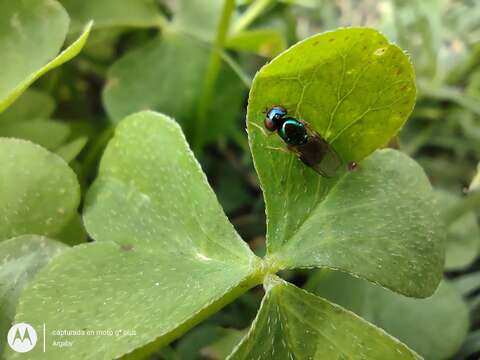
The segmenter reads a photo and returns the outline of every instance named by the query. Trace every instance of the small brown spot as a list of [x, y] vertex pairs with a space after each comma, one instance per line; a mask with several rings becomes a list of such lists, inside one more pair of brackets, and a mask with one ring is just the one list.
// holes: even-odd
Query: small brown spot
[[397, 68], [396, 71], [396, 75], [400, 75], [402, 73], [402, 69], [401, 68]]
[[319, 43], [318, 39], [317, 42], [316, 40], [313, 44], [313, 46], [317, 46]]
[[331, 38], [327, 41], [332, 42], [336, 40], [333, 38]]
[[351, 171], [356, 171], [358, 168], [358, 163], [354, 162], [356, 161], [352, 161], [348, 163], [348, 170]]
[[134, 247], [133, 245], [129, 244], [123, 244], [119, 247], [124, 251], [129, 252], [129, 251], [133, 251]]

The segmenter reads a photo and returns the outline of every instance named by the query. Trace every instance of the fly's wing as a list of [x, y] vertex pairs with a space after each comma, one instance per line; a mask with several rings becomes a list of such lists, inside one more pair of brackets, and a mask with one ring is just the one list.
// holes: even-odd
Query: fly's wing
[[296, 146], [296, 152], [299, 156], [300, 160], [323, 176], [328, 177], [333, 177], [339, 174], [343, 167], [343, 162], [339, 156], [332, 147], [319, 134], [306, 124], [306, 128], [308, 132], [308, 140], [306, 144]]

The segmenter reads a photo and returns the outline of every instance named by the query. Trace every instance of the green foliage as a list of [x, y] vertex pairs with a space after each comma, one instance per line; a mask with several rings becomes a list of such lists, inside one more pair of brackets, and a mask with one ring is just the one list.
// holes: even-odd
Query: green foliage
[[0, 162], [2, 166], [0, 172], [1, 185], [0, 196], [2, 203], [0, 214], [2, 221], [0, 225], [0, 241], [26, 234], [33, 234], [49, 236], [59, 233], [74, 215], [79, 203], [79, 187], [74, 173], [62, 159], [37, 145], [23, 140], [0, 138]]
[[[18, 311], [21, 318], [38, 327], [46, 317], [51, 328], [106, 329], [136, 329], [136, 336], [107, 337], [94, 347], [89, 336], [76, 338], [75, 358], [115, 358], [133, 351], [149, 344], [154, 349], [180, 335], [187, 329], [257, 283], [257, 260], [226, 219], [198, 164], [193, 157], [177, 124], [167, 117], [150, 112], [141, 112], [125, 119], [116, 130], [116, 134], [106, 150], [100, 167], [99, 176], [89, 193], [84, 213], [86, 228], [96, 242], [74, 248], [64, 255], [55, 259], [50, 267], [36, 278], [35, 285], [26, 290]], [[38, 358], [64, 358], [64, 351], [60, 348], [52, 348], [47, 355], [38, 348], [34, 354]], [[59, 295], [55, 280], [64, 284]], [[38, 311], [38, 303], [50, 298], [42, 306], [42, 311]], [[64, 310], [60, 313], [55, 310], [60, 307]]]
[[[23, 235], [0, 243], [0, 263], [2, 266], [0, 269], [0, 333], [6, 334], [11, 324], [16, 312], [15, 312], [18, 299], [24, 288], [31, 280], [36, 273], [41, 269], [53, 258], [65, 250], [67, 246], [58, 242], [44, 237], [33, 235]], [[3, 346], [0, 350], [0, 357], [4, 349]]]
[[404, 345], [350, 312], [325, 300], [306, 292], [278, 279], [271, 279], [268, 284], [267, 291], [256, 319], [247, 335], [228, 359], [323, 359], [346, 358], [390, 359], [421, 359]]
[[91, 23], [86, 27], [84, 33], [66, 49], [56, 56], [66, 36], [69, 18], [64, 9], [55, 1], [37, 0], [13, 2], [5, 0], [0, 3], [0, 10], [8, 16], [3, 16], [0, 25], [0, 31], [2, 35], [0, 42], [0, 51], [3, 55], [0, 64], [3, 70], [0, 79], [0, 112], [4, 110], [16, 100], [26, 89], [33, 82], [48, 71], [63, 64], [78, 54], [87, 40], [91, 27]]
[[84, 1], [66, 0], [60, 0], [67, 12], [73, 16], [70, 32], [79, 32], [83, 29], [84, 24], [92, 20], [95, 22], [95, 29], [101, 29], [115, 27], [148, 27], [160, 25], [163, 19], [156, 6], [154, 0], [105, 0], [101, 1], [89, 0]]
[[[402, 341], [416, 351], [426, 359], [445, 359], [454, 354], [460, 347], [466, 335], [469, 325], [467, 305], [452, 285], [445, 281], [441, 283], [434, 295], [429, 298], [418, 300], [399, 295], [360, 279], [352, 277], [344, 273], [331, 271], [320, 271], [310, 278], [306, 285], [307, 289], [354, 312], [365, 319], [378, 326]], [[428, 326], [424, 325], [428, 322]]]
[[[479, 81], [478, 12], [470, 2], [389, 0], [374, 4], [366, 1], [184, 0], [161, 2], [152, 0], [84, 1], [29, 0], [0, 2], [0, 45], [2, 72], [0, 76], [0, 258], [0, 338], [13, 322], [30, 322], [41, 336], [46, 323], [46, 353], [40, 344], [26, 356], [33, 359], [162, 358], [169, 360], [206, 358], [315, 359], [347, 358], [396, 359], [476, 359], [480, 305], [478, 212], [480, 199], [475, 172], [479, 159]], [[343, 162], [336, 176], [327, 179], [303, 164], [276, 133], [267, 134], [263, 123], [266, 109], [279, 104], [325, 139]], [[55, 334], [60, 328], [94, 332], [78, 336]], [[2, 359], [26, 357], [2, 347]], [[123, 332], [110, 336], [96, 332], [108, 329]], [[71, 347], [58, 347], [57, 341], [72, 341]], [[70, 46], [60, 52], [67, 35]]]

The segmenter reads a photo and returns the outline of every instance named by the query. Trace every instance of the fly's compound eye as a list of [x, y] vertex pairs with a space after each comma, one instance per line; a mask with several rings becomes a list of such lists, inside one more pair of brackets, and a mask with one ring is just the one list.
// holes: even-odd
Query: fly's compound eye
[[283, 122], [283, 118], [287, 115], [287, 111], [283, 107], [277, 106], [273, 106], [267, 113], [265, 118], [264, 123], [266, 129], [273, 132], [274, 131], [278, 130], [281, 126]]

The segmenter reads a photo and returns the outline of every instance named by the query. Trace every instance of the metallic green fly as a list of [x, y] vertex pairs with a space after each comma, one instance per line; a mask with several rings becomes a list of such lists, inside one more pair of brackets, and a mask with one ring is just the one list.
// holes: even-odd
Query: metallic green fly
[[[311, 168], [324, 177], [332, 177], [337, 175], [341, 169], [343, 162], [336, 152], [328, 142], [305, 122], [297, 119], [288, 115], [287, 110], [281, 106], [274, 106], [266, 112], [264, 123], [265, 128], [272, 133], [275, 132], [280, 136], [287, 146], [287, 149], [292, 152], [306, 165]], [[352, 170], [357, 166], [353, 162], [349, 164], [349, 169]]]

